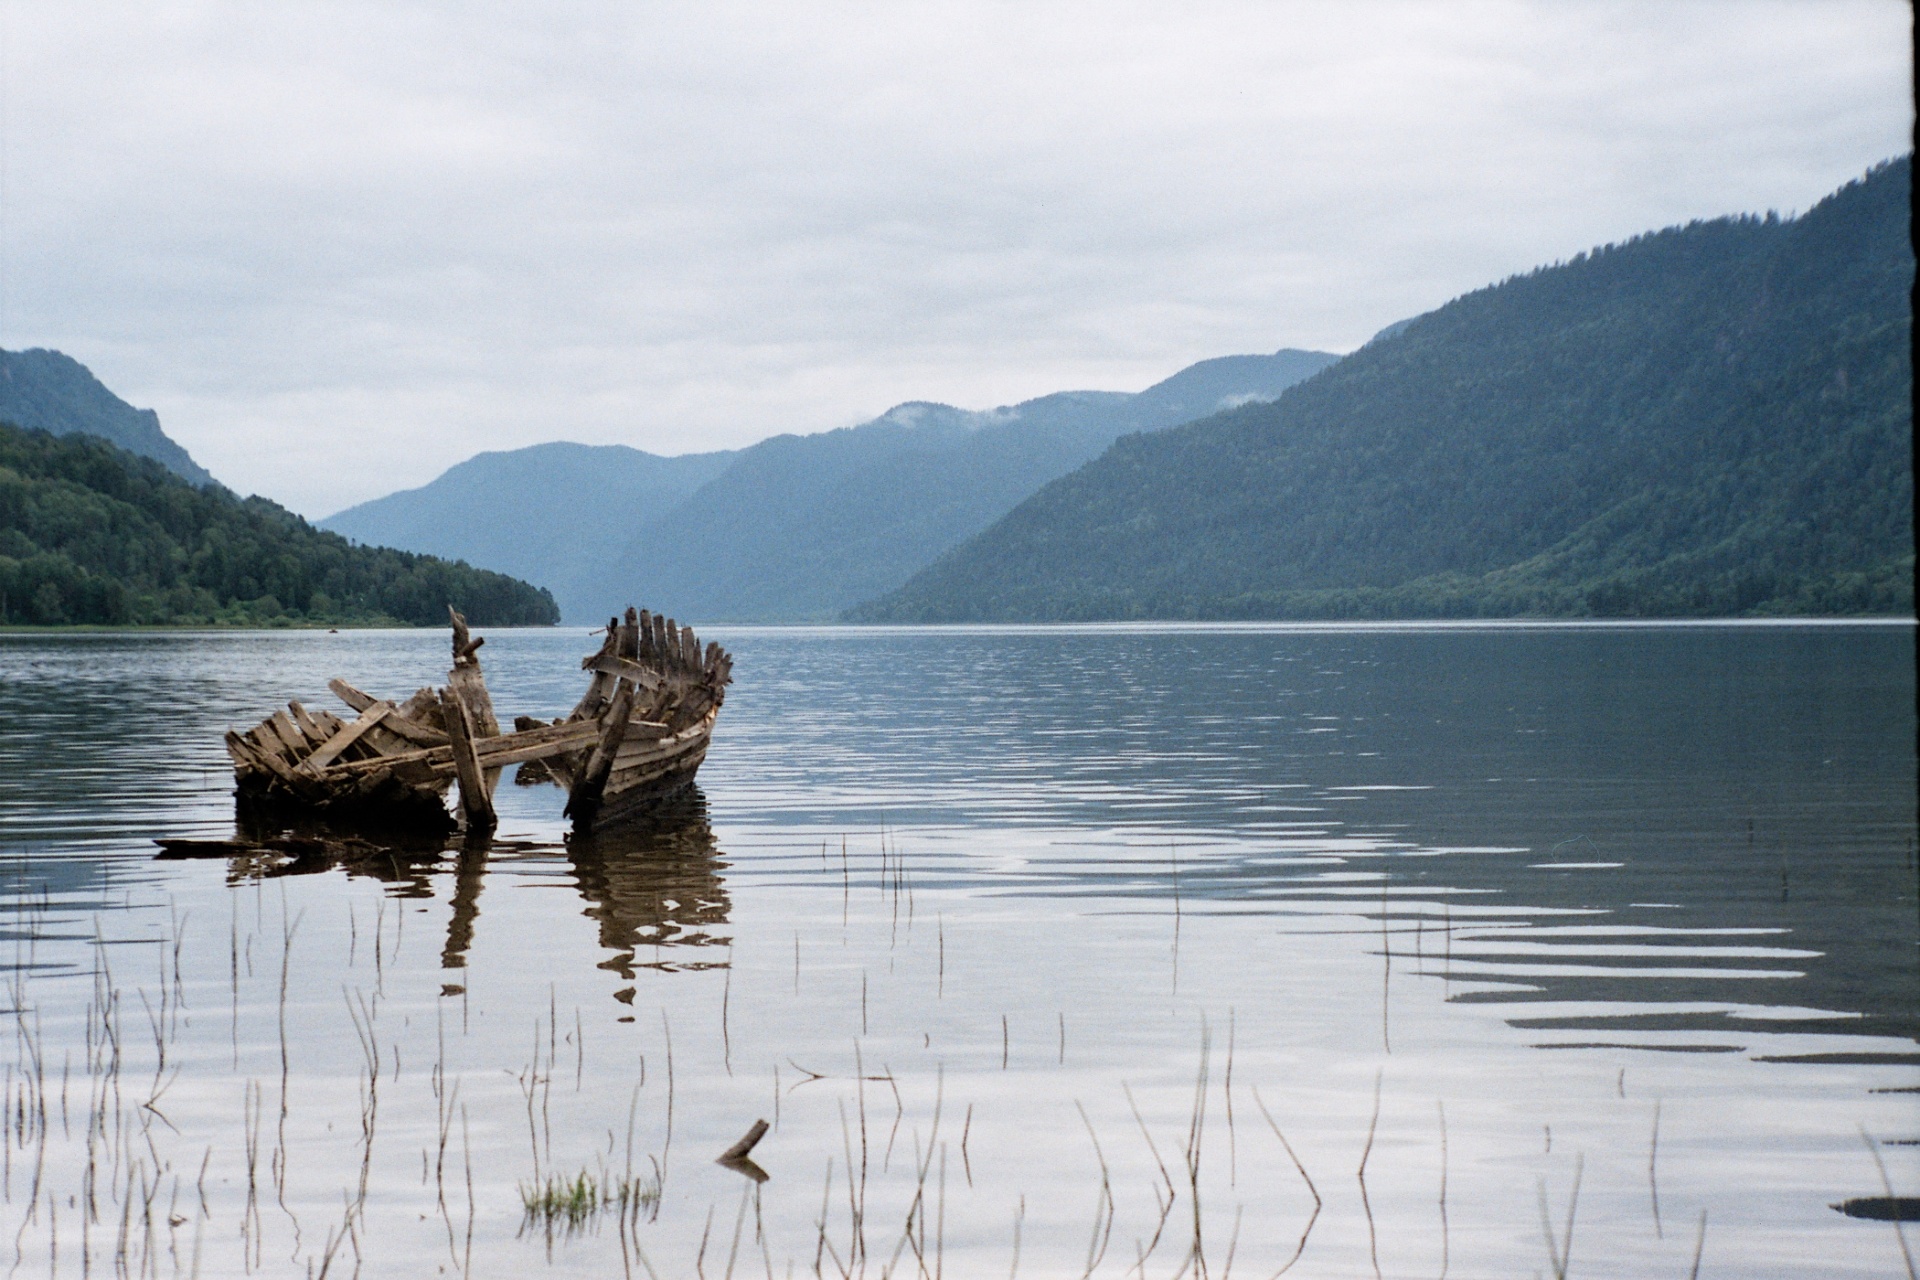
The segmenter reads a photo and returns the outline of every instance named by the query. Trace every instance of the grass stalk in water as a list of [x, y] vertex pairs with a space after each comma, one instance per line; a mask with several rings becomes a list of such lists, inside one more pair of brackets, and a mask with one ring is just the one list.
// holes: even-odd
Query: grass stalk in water
[[551, 1233], [557, 1229], [568, 1234], [586, 1229], [606, 1209], [618, 1209], [625, 1215], [653, 1206], [661, 1193], [657, 1180], [639, 1179], [626, 1175], [596, 1175], [584, 1169], [571, 1178], [553, 1174], [519, 1186], [527, 1224]]

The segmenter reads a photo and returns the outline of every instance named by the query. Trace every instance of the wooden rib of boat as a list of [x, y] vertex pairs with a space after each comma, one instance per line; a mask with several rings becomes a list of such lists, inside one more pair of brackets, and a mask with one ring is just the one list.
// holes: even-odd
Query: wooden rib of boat
[[242, 804], [303, 810], [323, 817], [415, 825], [451, 825], [446, 796], [457, 785], [459, 822], [471, 831], [494, 826], [493, 793], [503, 767], [522, 765], [518, 781], [553, 781], [570, 791], [566, 812], [580, 830], [630, 817], [690, 783], [704, 758], [731, 673], [731, 656], [716, 643], [701, 645], [691, 628], [629, 608], [623, 620], [610, 618], [602, 647], [581, 661], [590, 678], [585, 694], [569, 715], [549, 722], [519, 716], [512, 732], [501, 732], [476, 654], [484, 638], [472, 637], [463, 616], [451, 609], [453, 662], [445, 687], [420, 689], [402, 703], [376, 698], [337, 678], [328, 686], [355, 715], [352, 721], [293, 701], [246, 732], [230, 731], [225, 738]]

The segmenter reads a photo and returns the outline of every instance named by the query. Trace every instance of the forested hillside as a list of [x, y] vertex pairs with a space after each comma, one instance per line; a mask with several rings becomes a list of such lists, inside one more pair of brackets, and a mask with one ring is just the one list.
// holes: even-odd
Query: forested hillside
[[238, 625], [377, 623], [443, 624], [451, 602], [478, 625], [552, 624], [558, 615], [550, 594], [505, 576], [438, 559], [381, 548], [355, 547], [262, 498], [239, 499], [218, 486], [196, 487], [158, 464], [88, 435], [60, 436], [0, 424], [0, 624], [205, 624]]
[[124, 449], [153, 459], [184, 479], [199, 485], [214, 483], [213, 477], [193, 460], [186, 450], [162, 431], [157, 414], [152, 409], [138, 409], [117, 397], [85, 366], [63, 353], [39, 348], [16, 352], [0, 351], [0, 422], [59, 435], [82, 433], [99, 436]]
[[1054, 483], [891, 595], [852, 612], [860, 620], [1860, 614], [1913, 612], [1911, 160], [1884, 164], [1795, 219], [1732, 217], [1648, 234], [1468, 295], [1396, 329], [1277, 399], [1162, 433], [1124, 438], [1095, 462]]

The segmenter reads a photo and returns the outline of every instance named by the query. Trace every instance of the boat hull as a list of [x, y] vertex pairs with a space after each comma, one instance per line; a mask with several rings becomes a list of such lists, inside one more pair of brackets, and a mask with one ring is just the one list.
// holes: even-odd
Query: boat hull
[[690, 785], [704, 758], [731, 673], [731, 657], [716, 643], [702, 647], [691, 628], [629, 608], [625, 622], [610, 620], [601, 650], [580, 663], [590, 676], [586, 693], [570, 715], [550, 722], [518, 716], [510, 733], [501, 731], [475, 654], [484, 640], [470, 636], [464, 617], [452, 610], [454, 664], [445, 687], [422, 689], [402, 703], [375, 698], [336, 678], [328, 686], [359, 716], [351, 722], [293, 701], [249, 731], [226, 734], [242, 809], [286, 811], [373, 825], [454, 825], [445, 801], [452, 784], [458, 784], [459, 824], [470, 833], [494, 827], [493, 793], [506, 766], [523, 765], [515, 781], [556, 781], [569, 791], [567, 813], [579, 828], [601, 826], [633, 816]]
[[624, 743], [614, 757], [613, 764], [597, 803], [574, 803], [572, 814], [576, 829], [598, 829], [640, 816], [664, 799], [690, 786], [706, 756], [719, 708], [715, 706], [695, 724], [667, 738]]

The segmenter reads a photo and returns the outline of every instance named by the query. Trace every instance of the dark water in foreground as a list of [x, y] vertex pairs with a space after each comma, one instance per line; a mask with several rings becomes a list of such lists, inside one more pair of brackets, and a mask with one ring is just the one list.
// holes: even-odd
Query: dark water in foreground
[[[2, 1263], [23, 1274], [636, 1275], [1273, 1275], [1535, 1275], [1707, 1275], [1891, 1275], [1905, 1269], [1897, 1228], [1830, 1208], [1851, 1198], [1920, 1193], [1920, 903], [1916, 903], [1914, 635], [1910, 626], [1673, 627], [733, 630], [737, 677], [694, 803], [626, 835], [568, 843], [557, 790], [502, 785], [500, 836], [483, 852], [362, 847], [348, 866], [285, 851], [226, 861], [154, 861], [155, 838], [231, 836], [230, 778], [219, 737], [290, 697], [326, 706], [329, 675], [398, 696], [444, 676], [439, 633], [0, 636], [0, 898], [8, 1033]], [[493, 632], [481, 656], [502, 715], [562, 713], [578, 695], [581, 631]], [[522, 1189], [582, 1172], [641, 1194], [570, 1229], [527, 1218]], [[712, 1163], [758, 1117], [773, 1124], [747, 1172]]]

